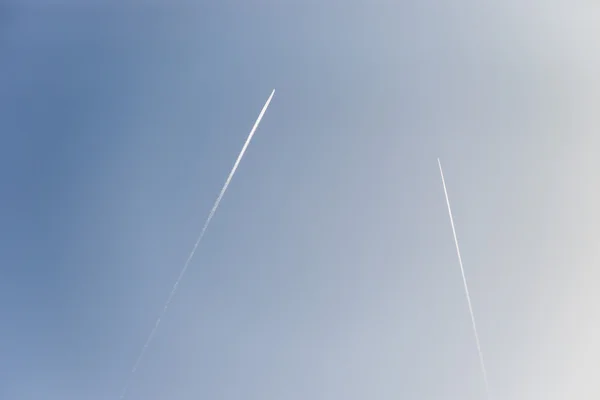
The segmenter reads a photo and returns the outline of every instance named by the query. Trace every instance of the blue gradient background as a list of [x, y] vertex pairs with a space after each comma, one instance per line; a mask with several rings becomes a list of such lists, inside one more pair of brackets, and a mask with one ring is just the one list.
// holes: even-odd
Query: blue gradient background
[[504, 1], [492, 6], [473, 1], [372, 2], [364, 1], [83, 2], [31, 0], [0, 5], [0, 382], [1, 399], [117, 399], [144, 342], [253, 123], [273, 87], [278, 91], [134, 380], [127, 399], [483, 399], [485, 395], [436, 161], [442, 159], [494, 399], [598, 399], [600, 239], [599, 185], [600, 9], [588, 1]]

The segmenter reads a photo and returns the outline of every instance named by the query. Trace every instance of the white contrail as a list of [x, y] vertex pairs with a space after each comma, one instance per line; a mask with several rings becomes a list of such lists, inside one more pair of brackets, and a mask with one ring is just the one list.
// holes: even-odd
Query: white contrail
[[467, 283], [460, 251], [452, 213], [449, 199], [445, 182], [441, 163], [438, 157], [438, 163], [445, 196], [451, 225], [457, 254], [462, 276], [466, 296], [474, 334], [484, 381], [487, 398], [491, 399], [487, 373], [484, 361], [483, 353], [481, 349], [480, 343], [470, 296]]
[[200, 243], [203, 238], [210, 223], [229, 185], [249, 144], [269, 105], [275, 92], [274, 88], [262, 109], [243, 146], [213, 206], [206, 220], [198, 238], [183, 267], [169, 295], [165, 304], [138, 357], [132, 369], [130, 377], [121, 394], [120, 399], [124, 399], [131, 381], [131, 377], [136, 371], [161, 322], [177, 290], [178, 286], [188, 267]]

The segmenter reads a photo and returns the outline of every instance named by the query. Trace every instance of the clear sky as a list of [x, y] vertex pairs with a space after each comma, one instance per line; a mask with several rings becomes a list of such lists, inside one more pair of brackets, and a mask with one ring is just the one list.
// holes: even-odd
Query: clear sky
[[600, 9], [591, 1], [502, 1], [490, 6], [474, 0], [401, 2], [397, 1], [128, 1], [9, 0], [0, 6], [0, 399], [116, 400], [252, 124], [273, 88], [278, 90], [147, 354], [133, 379], [128, 400], [196, 399], [255, 400], [486, 399], [436, 160], [442, 161], [494, 399], [597, 399], [600, 350], [600, 157]]

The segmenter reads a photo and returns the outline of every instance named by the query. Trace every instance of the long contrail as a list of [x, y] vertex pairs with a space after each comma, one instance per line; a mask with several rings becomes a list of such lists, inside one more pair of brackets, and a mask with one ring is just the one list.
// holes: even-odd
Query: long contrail
[[119, 399], [124, 399], [128, 390], [132, 377], [138, 368], [162, 320], [176, 292], [180, 282], [186, 272], [191, 261], [199, 245], [202, 240], [211, 221], [245, 153], [248, 146], [270, 103], [275, 92], [274, 88], [262, 109], [249, 134], [218, 196], [206, 220], [198, 238], [185, 263], [177, 279], [174, 284], [165, 304], [138, 357], [131, 371], [130, 377], [121, 394]]
[[451, 208], [444, 177], [441, 163], [438, 157], [438, 163], [445, 196], [451, 225], [457, 254], [460, 267], [467, 301], [470, 315], [477, 348], [487, 396], [488, 400], [491, 399], [489, 386], [486, 367], [485, 366], [483, 354], [481, 347], [473, 310], [465, 273], [461, 256]]

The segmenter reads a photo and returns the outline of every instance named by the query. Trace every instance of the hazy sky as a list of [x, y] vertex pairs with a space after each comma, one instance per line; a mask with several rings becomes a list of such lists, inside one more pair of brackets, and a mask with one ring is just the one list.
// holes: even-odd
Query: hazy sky
[[278, 90], [146, 356], [133, 379], [128, 400], [191, 399], [259, 400], [486, 399], [436, 160], [442, 159], [494, 399], [536, 400], [597, 399], [600, 394], [600, 188], [600, 8], [591, 1], [502, 1], [493, 6], [477, 1], [213, 1], [10, 1], [0, 4], [0, 384], [1, 399], [117, 399], [148, 334], [257, 115], [273, 88]]

